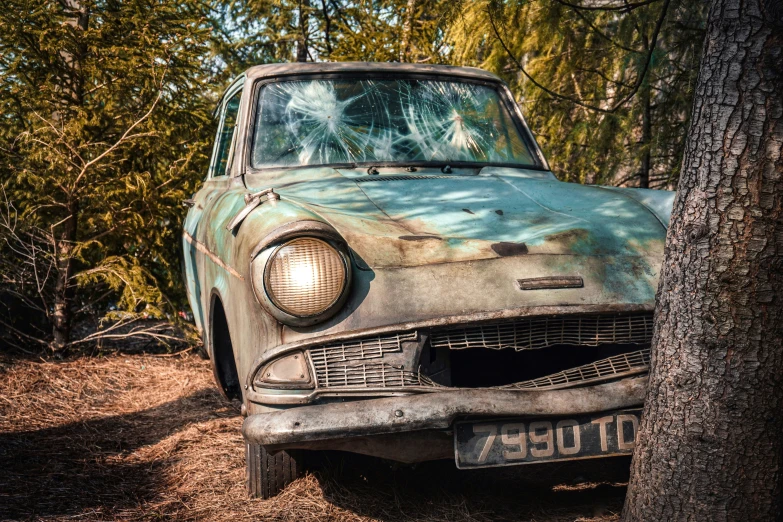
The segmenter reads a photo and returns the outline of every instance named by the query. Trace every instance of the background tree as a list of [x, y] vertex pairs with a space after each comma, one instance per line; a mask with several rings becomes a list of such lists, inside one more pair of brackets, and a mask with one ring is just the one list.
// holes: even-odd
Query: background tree
[[705, 17], [704, 3], [681, 0], [594, 2], [587, 0], [483, 0], [472, 2], [437, 0], [186, 0], [174, 3], [157, 0], [9, 0], [0, 14], [0, 166], [3, 191], [0, 206], [0, 318], [3, 334], [49, 343], [57, 349], [95, 339], [86, 330], [72, 336], [73, 325], [89, 317], [93, 323], [107, 312], [113, 329], [139, 317], [170, 315], [185, 304], [180, 276], [179, 229], [184, 213], [179, 201], [193, 193], [204, 173], [212, 136], [210, 109], [229, 80], [251, 65], [276, 62], [360, 60], [475, 65], [494, 71], [508, 81], [561, 180], [672, 188], [679, 171]]
[[443, 0], [359, 0], [355, 1], [335, 0], [280, 0], [272, 2], [264, 0], [241, 0], [231, 3], [216, 3], [207, 10], [213, 22], [213, 47], [220, 62], [224, 64], [226, 78], [234, 76], [254, 64], [296, 61], [403, 61], [423, 63], [446, 63], [449, 49], [445, 36], [457, 5]]
[[625, 520], [779, 520], [783, 513], [781, 502], [781, 469], [783, 454], [783, 212], [783, 6], [780, 2], [760, 0], [716, 0], [711, 8], [684, 163], [666, 245], [666, 256], [658, 292], [649, 385], [624, 513]]
[[[205, 164], [205, 144], [210, 133], [210, 104], [201, 63], [207, 33], [201, 16], [186, 4], [151, 0], [64, 0], [43, 3], [29, 0], [9, 0], [0, 13], [0, 149], [0, 170], [8, 202], [6, 226], [2, 229], [3, 291], [17, 298], [28, 310], [3, 315], [5, 333], [15, 330], [10, 320], [32, 312], [44, 315], [51, 326], [51, 333], [31, 336], [59, 351], [73, 343], [72, 329], [79, 312], [115, 310], [114, 319], [130, 320], [140, 315], [162, 316], [168, 298], [179, 296], [180, 201], [192, 192]], [[30, 259], [19, 247], [19, 237], [36, 237], [40, 242], [39, 257]], [[27, 271], [40, 283], [31, 285], [15, 277], [21, 263], [44, 263]]]
[[486, 0], [481, 2], [466, 2], [449, 29], [449, 40], [453, 42], [451, 60], [455, 63], [475, 65], [492, 71], [504, 78], [515, 92], [555, 172], [561, 179], [583, 183], [628, 184], [645, 187], [672, 187], [678, 176], [707, 8], [704, 3], [681, 0], [660, 0], [622, 3], [552, 0]]

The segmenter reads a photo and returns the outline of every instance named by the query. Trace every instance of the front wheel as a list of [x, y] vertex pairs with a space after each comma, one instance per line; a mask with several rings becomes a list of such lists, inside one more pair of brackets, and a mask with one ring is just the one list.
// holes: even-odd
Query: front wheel
[[288, 485], [304, 473], [304, 452], [295, 450], [281, 451], [270, 455], [261, 445], [246, 443], [246, 463], [247, 485], [248, 492], [251, 497], [266, 499], [274, 497]]

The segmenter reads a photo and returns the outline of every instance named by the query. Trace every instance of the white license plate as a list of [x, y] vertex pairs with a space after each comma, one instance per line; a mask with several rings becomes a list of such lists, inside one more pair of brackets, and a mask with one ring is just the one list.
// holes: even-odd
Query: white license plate
[[457, 467], [461, 469], [515, 465], [541, 462], [586, 459], [630, 454], [634, 449], [641, 411], [637, 409], [565, 418], [533, 418], [459, 422], [455, 424], [455, 456]]

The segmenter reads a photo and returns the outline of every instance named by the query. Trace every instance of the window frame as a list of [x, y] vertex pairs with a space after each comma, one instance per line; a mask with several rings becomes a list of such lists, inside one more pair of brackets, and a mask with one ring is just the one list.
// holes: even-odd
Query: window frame
[[261, 90], [268, 84], [308, 80], [325, 80], [346, 79], [369, 80], [416, 80], [447, 81], [476, 84], [488, 87], [496, 91], [501, 102], [507, 110], [523, 141], [533, 156], [534, 164], [491, 162], [449, 162], [450, 167], [459, 168], [504, 167], [522, 169], [549, 171], [549, 166], [507, 86], [500, 80], [494, 81], [450, 75], [451, 74], [390, 73], [355, 72], [353, 73], [330, 73], [291, 75], [269, 77], [257, 80], [252, 87], [251, 91], [245, 138], [245, 153], [242, 161], [249, 174], [260, 174], [267, 172], [294, 170], [310, 168], [358, 168], [371, 166], [380, 167], [399, 167], [404, 166], [423, 167], [441, 167], [446, 163], [442, 160], [434, 161], [387, 161], [284, 166], [253, 167], [251, 159], [258, 116], [258, 102]]
[[[234, 81], [221, 97], [218, 107], [219, 115], [218, 127], [214, 141], [212, 153], [212, 157], [210, 161], [207, 180], [230, 179], [233, 165], [233, 157], [236, 149], [236, 145], [238, 138], [238, 131], [240, 127], [240, 120], [242, 105], [242, 96], [245, 77], [243, 76]], [[223, 132], [227, 110], [228, 103], [239, 94], [239, 99], [232, 137], [227, 154], [225, 172], [222, 174], [216, 174], [220, 139]]]

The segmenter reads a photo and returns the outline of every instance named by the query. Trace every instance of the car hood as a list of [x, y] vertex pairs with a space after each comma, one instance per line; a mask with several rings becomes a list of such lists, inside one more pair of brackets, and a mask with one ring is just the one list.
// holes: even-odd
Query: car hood
[[[666, 202], [654, 210], [633, 194], [607, 188], [559, 182], [550, 173], [520, 169], [486, 168], [480, 171], [445, 175], [438, 170], [421, 169], [414, 174], [386, 169], [380, 175], [368, 176], [361, 170], [309, 169], [288, 174], [273, 185], [281, 197], [316, 214], [336, 228], [357, 255], [357, 262], [371, 268], [388, 268], [470, 261], [512, 256], [561, 255], [661, 258], [666, 230]], [[246, 182], [251, 189], [268, 188], [270, 180], [248, 175]], [[671, 193], [659, 192], [671, 209]]]

